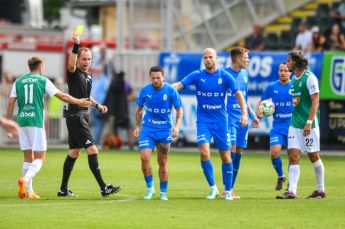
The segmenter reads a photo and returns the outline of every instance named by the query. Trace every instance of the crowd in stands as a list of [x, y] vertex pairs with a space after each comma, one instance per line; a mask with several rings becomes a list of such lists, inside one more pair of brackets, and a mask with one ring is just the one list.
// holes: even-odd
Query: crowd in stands
[[316, 11], [316, 16], [309, 16], [305, 18], [294, 18], [291, 24], [291, 31], [282, 31], [279, 37], [275, 32], [268, 33], [265, 37], [259, 23], [255, 21], [253, 24], [253, 33], [245, 39], [244, 46], [248, 49], [253, 51], [270, 50], [285, 50], [298, 49], [307, 52], [321, 52], [330, 50], [335, 51], [345, 51], [345, 0], [341, 0], [340, 2], [334, 2], [331, 7], [328, 3], [320, 3]]

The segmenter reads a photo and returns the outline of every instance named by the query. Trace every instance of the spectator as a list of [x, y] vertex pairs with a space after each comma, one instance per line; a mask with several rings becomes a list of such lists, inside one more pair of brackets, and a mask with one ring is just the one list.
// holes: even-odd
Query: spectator
[[345, 37], [343, 33], [341, 32], [339, 24], [334, 24], [332, 27], [331, 33], [328, 40], [328, 45], [330, 50], [335, 51], [344, 51], [345, 49]]
[[262, 34], [262, 30], [260, 25], [258, 22], [254, 22], [253, 25], [253, 32], [245, 41], [245, 48], [246, 48], [253, 51], [262, 51], [265, 47], [265, 39]]
[[[93, 78], [91, 96], [97, 101], [98, 101], [103, 104], [105, 101], [106, 96], [109, 84], [109, 80], [108, 76], [104, 74], [104, 66], [101, 64], [92, 69]], [[95, 144], [98, 145], [101, 143], [102, 133], [103, 128], [105, 123], [105, 116], [101, 113], [100, 113], [98, 109], [93, 109], [91, 110], [92, 122], [92, 135], [94, 136]]]
[[313, 26], [311, 30], [312, 34], [312, 39], [310, 43], [308, 44], [307, 51], [312, 52], [323, 52], [327, 47], [327, 41], [325, 37], [321, 34], [318, 26]]
[[5, 71], [2, 76], [2, 78], [0, 94], [7, 98], [9, 97], [12, 86], [15, 80], [15, 78], [10, 72], [6, 71]]
[[97, 51], [97, 47], [93, 47], [96, 49], [93, 49], [94, 56], [93, 63], [92, 62], [93, 67], [99, 66], [103, 66], [103, 74], [105, 75], [109, 75], [108, 72], [108, 64], [107, 49], [106, 45], [102, 44], [98, 46], [98, 50]]
[[302, 21], [299, 25], [299, 32], [297, 35], [295, 43], [295, 49], [299, 50], [306, 51], [307, 48], [309, 43], [312, 41], [312, 34], [308, 29], [305, 21]]
[[[63, 108], [62, 102], [61, 100], [54, 96], [50, 96], [52, 97], [47, 98], [47, 104], [45, 104], [45, 111], [46, 113], [45, 117], [46, 133], [48, 138], [53, 139], [51, 138], [59, 139], [60, 133], [60, 120], [63, 112], [62, 111], [62, 106]], [[62, 80], [54, 78], [50, 79], [55, 86], [60, 90], [62, 89], [62, 84], [63, 84]]]
[[342, 32], [345, 32], [345, 0], [341, 0], [341, 2], [336, 10], [330, 12], [330, 17], [334, 19], [335, 21], [335, 23], [339, 24], [341, 26]]
[[113, 74], [114, 76], [110, 84], [107, 94], [105, 102], [109, 109], [108, 113], [114, 116], [113, 134], [118, 135], [118, 128], [123, 128], [127, 130], [128, 142], [129, 149], [133, 149], [133, 144], [134, 138], [132, 129], [130, 121], [129, 114], [128, 97], [132, 97], [131, 92], [132, 94], [131, 87], [130, 89], [126, 83], [124, 78], [126, 73], [122, 72], [116, 74], [113, 69]]

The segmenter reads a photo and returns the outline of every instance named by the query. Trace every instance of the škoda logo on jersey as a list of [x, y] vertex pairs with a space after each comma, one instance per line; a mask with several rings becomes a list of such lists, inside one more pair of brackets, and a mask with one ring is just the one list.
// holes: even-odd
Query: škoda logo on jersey
[[331, 65], [331, 69], [330, 84], [333, 92], [338, 95], [344, 96], [345, 94], [345, 57], [341, 57], [339, 56], [337, 57], [333, 57]]

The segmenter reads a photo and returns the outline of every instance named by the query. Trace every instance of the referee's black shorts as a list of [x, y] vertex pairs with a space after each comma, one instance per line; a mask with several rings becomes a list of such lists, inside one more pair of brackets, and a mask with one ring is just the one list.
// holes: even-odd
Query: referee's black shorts
[[69, 145], [69, 149], [78, 149], [85, 148], [85, 149], [95, 144], [89, 128], [89, 117], [88, 113], [84, 113], [72, 114], [67, 117], [66, 118], [66, 123], [69, 135], [68, 136]]

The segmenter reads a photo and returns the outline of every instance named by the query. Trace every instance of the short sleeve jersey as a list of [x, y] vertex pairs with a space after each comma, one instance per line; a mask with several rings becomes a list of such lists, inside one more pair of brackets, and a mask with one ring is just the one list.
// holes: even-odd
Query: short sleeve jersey
[[[91, 91], [92, 87], [92, 76], [90, 73], [84, 72], [77, 68], [74, 72], [69, 72], [67, 69], [67, 75], [68, 91], [70, 95], [78, 99], [85, 98], [90, 98]], [[79, 113], [77, 112], [88, 110], [88, 108], [80, 107], [79, 105], [73, 104], [69, 104], [69, 111], [72, 113]]]
[[144, 108], [144, 113], [142, 123], [143, 126], [148, 127], [155, 129], [169, 130], [173, 127], [171, 114], [172, 106], [176, 109], [182, 107], [181, 99], [176, 89], [167, 83], [164, 83], [161, 89], [156, 89], [150, 84], [142, 88], [136, 101], [137, 105]]
[[[242, 112], [235, 95], [232, 91], [233, 90], [229, 90], [227, 93], [227, 109], [229, 117], [229, 120], [230, 124], [234, 124], [240, 120], [240, 116], [242, 115]], [[232, 75], [236, 81], [239, 87], [240, 92], [241, 91], [247, 105], [248, 97], [248, 74], [247, 70], [243, 69], [239, 70], [238, 72], [229, 67], [225, 68], [227, 69], [223, 69]]]
[[197, 107], [197, 122], [204, 122], [208, 123], [213, 122], [228, 122], [228, 117], [225, 105], [226, 94], [229, 89], [235, 94], [239, 89], [238, 85], [234, 78], [230, 74], [225, 71], [221, 69], [217, 69], [214, 73], [210, 74], [204, 69], [195, 71], [186, 76], [181, 82], [184, 87], [191, 85], [195, 85], [196, 89]]
[[[309, 70], [305, 70], [303, 74], [298, 78], [294, 75], [291, 80], [292, 93], [293, 101], [293, 105], [294, 107], [292, 115], [291, 126], [296, 128], [303, 129], [309, 116], [310, 110], [312, 105], [311, 96], [312, 95], [319, 92], [319, 88], [318, 81], [315, 75]], [[312, 124], [312, 128], [319, 126], [319, 109]]]
[[50, 96], [55, 95], [59, 90], [55, 87], [49, 79], [40, 75], [36, 74], [26, 74], [16, 80], [12, 88], [10, 97], [17, 98], [18, 108], [18, 123], [20, 127], [33, 127], [44, 128], [44, 96], [46, 92]]
[[290, 124], [292, 113], [293, 108], [292, 103], [291, 86], [291, 82], [289, 82], [284, 85], [283, 86], [279, 80], [276, 81], [269, 84], [264, 92], [261, 97], [261, 100], [271, 99], [275, 106], [275, 111], [273, 115], [273, 126], [272, 131], [280, 132], [287, 135], [288, 129]]

